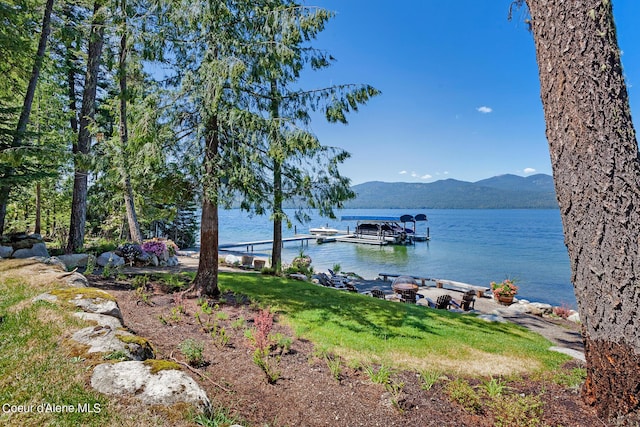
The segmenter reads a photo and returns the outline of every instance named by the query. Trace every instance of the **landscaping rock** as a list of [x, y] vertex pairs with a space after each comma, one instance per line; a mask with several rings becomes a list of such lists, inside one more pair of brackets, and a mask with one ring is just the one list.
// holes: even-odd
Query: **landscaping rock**
[[151, 254], [151, 264], [154, 266], [159, 266], [159, 261], [158, 257], [154, 254]]
[[580, 316], [578, 312], [574, 312], [568, 316], [567, 319], [568, 320], [576, 323], [580, 323], [581, 321]]
[[176, 256], [172, 256], [171, 258], [170, 256], [166, 262], [167, 266], [171, 267], [176, 266], [179, 264], [178, 258]]
[[105, 315], [112, 316], [122, 321], [122, 315], [117, 303], [110, 294], [98, 289], [92, 288], [76, 287], [74, 288], [58, 289], [35, 297], [32, 301], [45, 300], [51, 302], [65, 301], [80, 308], [86, 312]]
[[112, 252], [104, 252], [97, 258], [96, 262], [99, 266], [104, 267], [106, 266], [115, 267], [123, 266], [125, 263], [125, 259]]
[[97, 325], [99, 326], [83, 328], [72, 335], [72, 340], [89, 347], [86, 353], [103, 353], [107, 354], [117, 352], [123, 352], [129, 360], [135, 360], [139, 361], [149, 359], [154, 357], [154, 353], [150, 344], [144, 339], [122, 330], [114, 328], [108, 325]]
[[67, 269], [71, 270], [77, 267], [86, 267], [88, 263], [89, 258], [89, 254], [71, 254], [67, 255], [61, 255], [57, 257], [65, 264]]
[[128, 394], [135, 397], [146, 404], [155, 405], [171, 405], [181, 402], [192, 404], [202, 410], [208, 411], [211, 405], [209, 399], [203, 389], [190, 377], [181, 371], [172, 369], [162, 370], [154, 374], [150, 373], [152, 368], [139, 361], [127, 361], [113, 364], [102, 364], [95, 367], [91, 380], [91, 386], [98, 391], [105, 394], [121, 396], [123, 394]]
[[91, 322], [95, 322], [97, 326], [109, 327], [115, 330], [123, 327], [121, 320], [112, 316], [105, 315], [93, 313], [81, 312], [77, 312], [72, 315], [83, 320]]
[[13, 248], [10, 246], [0, 246], [0, 258], [10, 258], [13, 252]]
[[71, 287], [88, 287], [89, 283], [85, 276], [79, 273], [75, 272], [74, 272], [72, 273], [71, 273], [67, 276], [65, 278], [66, 283]]
[[48, 252], [44, 243], [36, 243], [29, 247], [23, 248], [15, 250], [11, 256], [13, 258], [19, 258], [44, 257], [48, 258], [49, 256]]

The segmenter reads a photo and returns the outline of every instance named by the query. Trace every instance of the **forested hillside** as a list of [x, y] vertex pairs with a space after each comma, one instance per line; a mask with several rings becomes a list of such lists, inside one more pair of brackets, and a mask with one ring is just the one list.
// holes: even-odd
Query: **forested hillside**
[[548, 175], [539, 174], [528, 177], [522, 177], [514, 175], [503, 175], [479, 181], [474, 183], [450, 179], [437, 181], [432, 183], [400, 183], [368, 182], [351, 187], [357, 195], [356, 199], [349, 202], [346, 207], [353, 208], [442, 208], [489, 209], [498, 208], [539, 209], [558, 208], [553, 185], [553, 178]]

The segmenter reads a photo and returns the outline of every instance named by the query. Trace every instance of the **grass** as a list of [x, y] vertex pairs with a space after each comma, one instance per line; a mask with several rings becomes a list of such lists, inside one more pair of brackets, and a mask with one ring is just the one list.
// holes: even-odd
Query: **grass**
[[546, 339], [519, 326], [508, 323], [488, 323], [475, 317], [412, 305], [392, 303], [362, 295], [336, 291], [311, 284], [275, 277], [235, 273], [221, 273], [218, 281], [223, 291], [229, 290], [246, 295], [263, 307], [271, 307], [281, 319], [292, 327], [298, 337], [304, 337], [329, 352], [364, 365], [376, 363], [396, 368], [419, 370], [434, 369], [453, 373], [502, 375], [555, 369], [570, 358], [562, 354], [548, 351], [550, 344]]
[[[18, 269], [30, 263], [3, 260], [0, 264], [0, 376], [0, 405], [4, 406], [0, 414], [0, 425], [40, 426], [45, 425], [65, 426], [144, 425], [165, 425], [163, 415], [132, 399], [112, 398], [96, 392], [87, 386], [91, 373], [91, 364], [96, 361], [73, 353], [77, 349], [67, 347], [66, 342], [72, 332], [88, 325], [74, 316], [65, 304], [54, 304], [43, 301], [32, 303], [32, 298], [41, 293], [57, 288], [59, 284], [46, 282], [39, 273], [17, 275]], [[188, 407], [182, 412], [177, 412], [172, 416], [177, 419], [176, 425], [192, 425]], [[104, 356], [117, 359], [119, 355], [111, 353]]]

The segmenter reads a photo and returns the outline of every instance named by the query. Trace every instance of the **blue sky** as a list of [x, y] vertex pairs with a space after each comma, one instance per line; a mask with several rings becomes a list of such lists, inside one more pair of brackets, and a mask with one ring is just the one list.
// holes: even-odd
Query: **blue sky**
[[[517, 12], [511, 22], [507, 18], [511, 0], [407, 0], [400, 2], [385, 0], [307, 0], [306, 5], [322, 7], [337, 13], [313, 45], [330, 53], [338, 60], [331, 68], [303, 75], [305, 87], [316, 87], [346, 83], [368, 83], [384, 92], [348, 118], [349, 125], [328, 124], [318, 115], [311, 127], [323, 144], [342, 147], [353, 155], [340, 169], [356, 184], [375, 180], [391, 182], [430, 182], [448, 178], [473, 181], [508, 173], [525, 176], [536, 173], [551, 173], [533, 39], [524, 22], [524, 12]], [[640, 14], [640, 0], [613, 0], [614, 12], [633, 113], [640, 110], [640, 28], [636, 25]]]

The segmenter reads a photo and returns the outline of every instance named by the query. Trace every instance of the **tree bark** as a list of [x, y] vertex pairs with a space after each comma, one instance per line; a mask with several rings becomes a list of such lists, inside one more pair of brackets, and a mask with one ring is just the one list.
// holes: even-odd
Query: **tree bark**
[[91, 146], [91, 134], [89, 128], [94, 121], [98, 75], [104, 39], [104, 14], [101, 10], [103, 1], [95, 1], [88, 52], [87, 66], [79, 125], [77, 148], [74, 158], [74, 182], [69, 237], [66, 252], [71, 253], [83, 247], [85, 231], [87, 204], [88, 180], [89, 169], [87, 163], [87, 159]]
[[35, 205], [36, 205], [34, 233], [39, 234], [41, 233], [41, 183], [37, 181], [36, 186], [36, 196]]
[[126, 0], [121, 0], [121, 8], [123, 23], [123, 33], [121, 37], [120, 44], [119, 73], [120, 95], [120, 118], [119, 129], [121, 146], [122, 166], [121, 170], [123, 185], [124, 199], [129, 230], [131, 240], [137, 243], [142, 243], [143, 239], [136, 213], [134, 197], [129, 170], [129, 161], [127, 148], [128, 142], [127, 107], [128, 96], [127, 85], [127, 27]]
[[[13, 148], [21, 146], [27, 129], [28, 124], [40, 71], [43, 63], [46, 50], [46, 46], [50, 32], [51, 15], [54, 3], [54, 0], [47, 0], [45, 7], [39, 42], [33, 67], [24, 100], [23, 105], [12, 144]], [[7, 207], [11, 188], [10, 185], [4, 184], [0, 186], [0, 235], [3, 234]], [[9, 174], [12, 174], [10, 169]]]
[[213, 115], [207, 124], [204, 160], [205, 176], [203, 182], [203, 196], [201, 222], [200, 255], [198, 269], [193, 285], [197, 294], [214, 298], [220, 295], [220, 291], [218, 287], [218, 238], [219, 234], [218, 223], [218, 178], [216, 172], [216, 162], [219, 145], [219, 130], [217, 116]]
[[[282, 162], [278, 159], [274, 157], [273, 162], [273, 240], [271, 261], [271, 265], [277, 273], [281, 271], [282, 261], [282, 220], [284, 216], [283, 209], [282, 172]], [[270, 99], [271, 118], [277, 120], [280, 115], [280, 106], [278, 97], [277, 82], [271, 79], [270, 86], [271, 101]], [[280, 137], [279, 132], [274, 132], [272, 139], [271, 144], [277, 144]]]
[[640, 326], [640, 287], [636, 284], [640, 274], [640, 265], [637, 261], [640, 238], [640, 168], [637, 145], [620, 58], [611, 3], [600, 0], [526, 0], [532, 17], [531, 24], [535, 42], [549, 146], [557, 195], [572, 269], [572, 279], [584, 328], [587, 375], [585, 398], [596, 407], [600, 415], [616, 422], [635, 424], [640, 421], [640, 335], [636, 332]]

